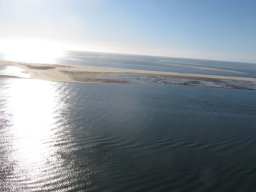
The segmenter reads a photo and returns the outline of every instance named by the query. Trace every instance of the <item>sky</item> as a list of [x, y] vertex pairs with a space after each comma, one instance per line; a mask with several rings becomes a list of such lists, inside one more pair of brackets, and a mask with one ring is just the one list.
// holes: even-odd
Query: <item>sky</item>
[[42, 42], [48, 42], [60, 45], [66, 49], [97, 51], [153, 55], [158, 55], [175, 57], [196, 58], [208, 59], [252, 62], [256, 63], [256, 0], [0, 0], [0, 48], [8, 45], [15, 46], [25, 41], [30, 42], [34, 40], [39, 40]]

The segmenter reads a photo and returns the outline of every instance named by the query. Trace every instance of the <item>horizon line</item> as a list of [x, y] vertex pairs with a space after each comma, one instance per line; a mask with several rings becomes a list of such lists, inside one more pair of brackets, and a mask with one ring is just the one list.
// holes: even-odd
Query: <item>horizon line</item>
[[92, 50], [80, 49], [82, 50], [74, 49], [73, 50], [69, 49], [71, 50], [66, 50], [63, 52], [69, 52], [67, 51], [74, 52], [80, 52], [97, 53], [114, 54], [123, 55], [138, 56], [155, 57], [172, 58], [182, 59], [189, 60], [194, 60], [211, 61], [223, 62], [232, 63], [238, 63], [251, 64], [256, 65], [256, 61], [252, 61], [238, 60], [237, 61], [230, 59], [217, 59], [205, 58], [193, 57], [189, 57], [183, 56], [185, 57], [179, 56], [163, 55], [142, 53], [126, 52], [113, 51], [99, 50]]

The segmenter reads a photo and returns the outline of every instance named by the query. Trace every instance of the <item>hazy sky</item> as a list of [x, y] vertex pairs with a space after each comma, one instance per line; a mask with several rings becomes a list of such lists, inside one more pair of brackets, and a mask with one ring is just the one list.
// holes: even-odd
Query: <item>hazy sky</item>
[[162, 55], [182, 57], [215, 59], [245, 61], [256, 62], [256, 0], [0, 0], [0, 39], [29, 38], [40, 39], [55, 42], [60, 42], [72, 49], [79, 49], [143, 54]]

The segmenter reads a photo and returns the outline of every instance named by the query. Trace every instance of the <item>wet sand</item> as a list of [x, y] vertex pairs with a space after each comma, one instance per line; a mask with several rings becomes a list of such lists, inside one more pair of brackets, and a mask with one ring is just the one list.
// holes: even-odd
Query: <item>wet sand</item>
[[30, 74], [30, 78], [40, 79], [45, 80], [67, 82], [91, 82], [114, 83], [125, 83], [129, 81], [124, 78], [117, 77], [119, 78], [114, 77], [114, 75], [137, 75], [156, 76], [166, 78], [184, 78], [198, 80], [208, 80], [212, 81], [217, 80], [228, 80], [248, 82], [256, 82], [256, 78], [244, 77], [231, 76], [209, 75], [201, 74], [185, 73], [171, 72], [159, 71], [143, 70], [125, 69], [105, 67], [80, 66], [68, 65], [60, 65], [38, 64], [24, 63], [14, 62], [0, 61], [0, 66], [15, 66], [24, 70], [25, 72]]

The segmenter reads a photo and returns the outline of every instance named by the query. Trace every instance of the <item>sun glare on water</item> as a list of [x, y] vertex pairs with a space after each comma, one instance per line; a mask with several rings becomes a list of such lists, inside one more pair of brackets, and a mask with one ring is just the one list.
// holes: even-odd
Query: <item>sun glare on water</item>
[[0, 50], [3, 54], [3, 59], [11, 61], [27, 62], [36, 63], [56, 63], [56, 60], [62, 56], [63, 56], [64, 50], [63, 46], [60, 45], [52, 42], [39, 40], [35, 39], [12, 39], [10, 40], [1, 40], [0, 43]]

